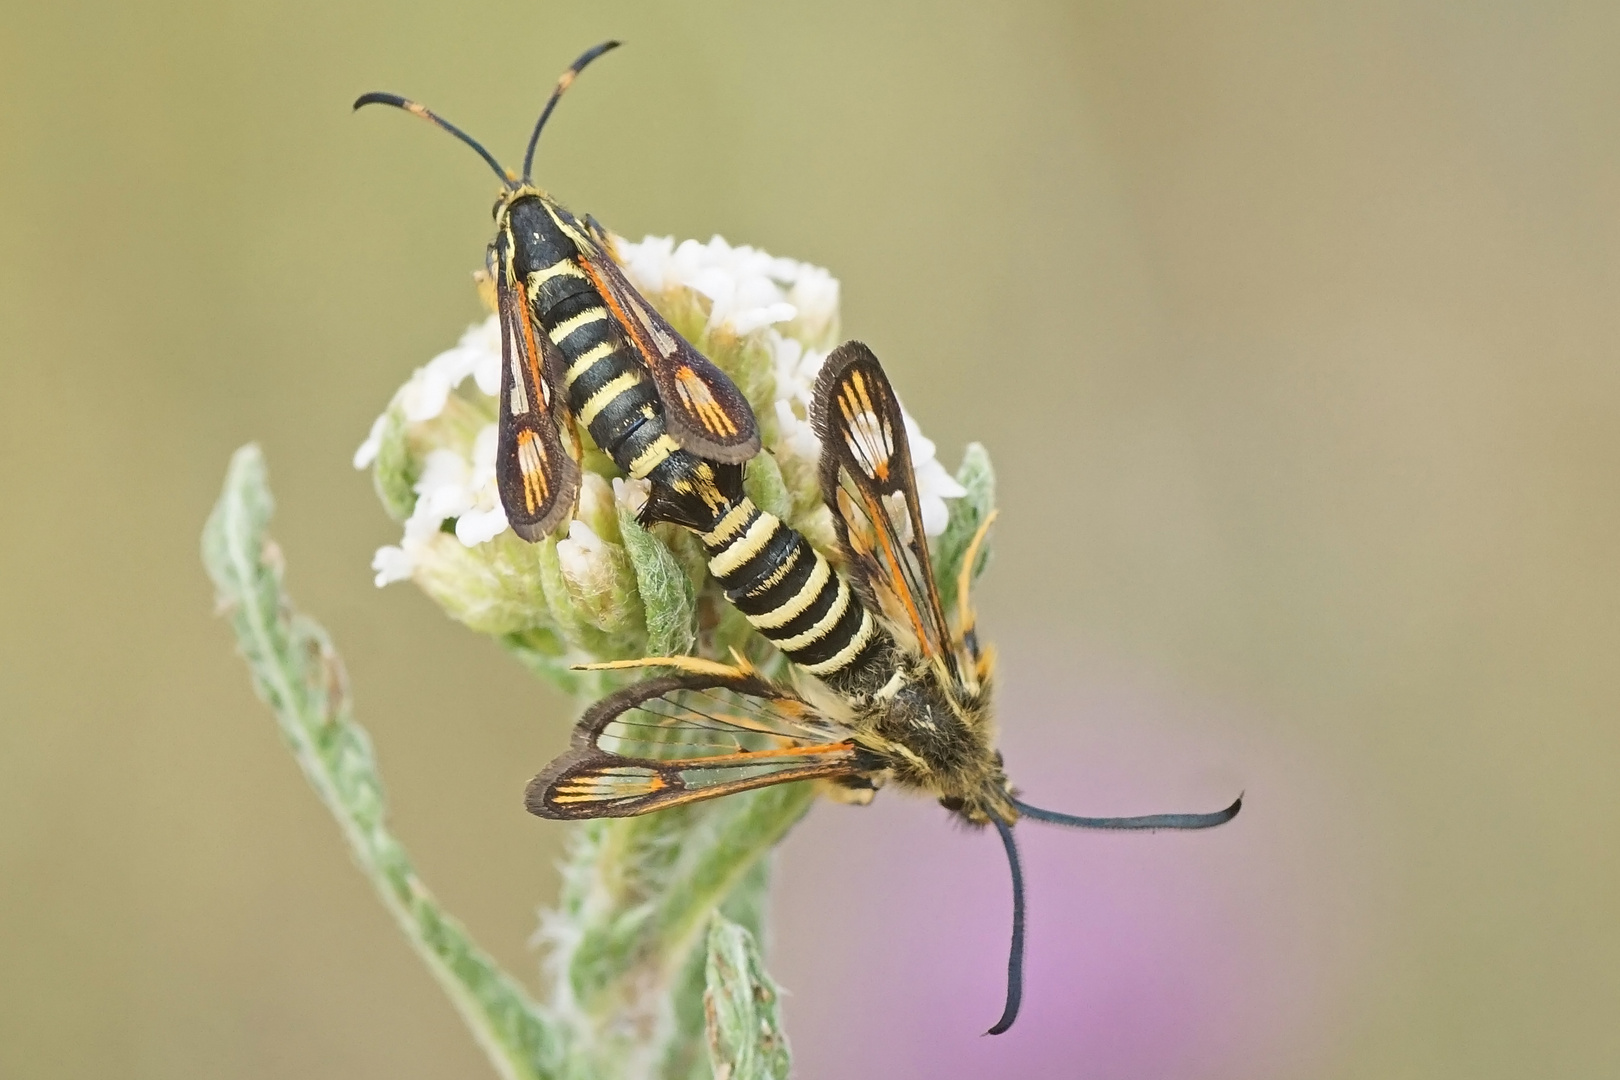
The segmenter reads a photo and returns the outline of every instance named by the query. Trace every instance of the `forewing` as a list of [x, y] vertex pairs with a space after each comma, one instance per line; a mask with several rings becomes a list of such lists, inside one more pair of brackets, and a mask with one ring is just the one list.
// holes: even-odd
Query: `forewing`
[[505, 272], [497, 276], [497, 300], [501, 321], [503, 364], [497, 446], [497, 487], [512, 530], [527, 541], [540, 541], [572, 510], [580, 480], [579, 464], [564, 450], [557, 421], [562, 402], [552, 393], [553, 379], [549, 378], [544, 351], [549, 342], [536, 328], [523, 301], [521, 290], [511, 285]]
[[821, 715], [790, 690], [753, 677], [682, 674], [648, 680], [615, 693], [591, 707], [575, 729], [573, 749], [556, 759], [529, 784], [525, 800], [529, 811], [541, 817], [565, 820], [630, 816], [779, 783], [808, 779], [857, 776], [856, 748], [845, 727]]
[[832, 511], [846, 559], [863, 591], [891, 620], [910, 629], [924, 655], [954, 663], [949, 634], [934, 581], [901, 407], [876, 356], [865, 345], [851, 340], [838, 347], [826, 358], [815, 386], [811, 409], [813, 423], [822, 443], [820, 478], [824, 498]]
[[746, 463], [762, 445], [751, 407], [732, 381], [674, 330], [630, 283], [614, 260], [601, 248], [586, 252], [582, 247], [582, 264], [654, 378], [663, 404], [666, 428], [682, 448], [697, 456], [725, 464]]

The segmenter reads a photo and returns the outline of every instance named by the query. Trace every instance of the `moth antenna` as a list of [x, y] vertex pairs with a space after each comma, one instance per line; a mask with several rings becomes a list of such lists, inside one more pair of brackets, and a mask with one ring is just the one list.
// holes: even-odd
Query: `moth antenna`
[[621, 42], [609, 39], [587, 50], [561, 75], [536, 124], [528, 142], [523, 163], [522, 179], [524, 183], [530, 182], [533, 160], [542, 130], [564, 92], [568, 89], [579, 74], [588, 64], [603, 54], [619, 46]]
[[1159, 814], [1130, 817], [1087, 817], [1065, 814], [1032, 806], [1014, 798], [1012, 802], [1020, 814], [1035, 820], [1076, 828], [1112, 830], [1148, 830], [1163, 829], [1192, 830], [1209, 828], [1223, 824], [1238, 815], [1244, 798], [1241, 794], [1231, 805], [1220, 811], [1198, 814]]
[[436, 114], [421, 104], [398, 95], [376, 92], [361, 95], [352, 106], [356, 110], [369, 104], [384, 104], [399, 108], [428, 121], [472, 147], [508, 186], [514, 183], [515, 177], [498, 162], [483, 146], [462, 130]]
[[1013, 890], [1013, 927], [1008, 962], [1008, 977], [1005, 1004], [1001, 1017], [985, 1034], [998, 1035], [1010, 1029], [1017, 1017], [1021, 1005], [1025, 924], [1025, 908], [1024, 887], [1020, 861], [1011, 826], [997, 818], [991, 818], [1003, 842], [1010, 868]]

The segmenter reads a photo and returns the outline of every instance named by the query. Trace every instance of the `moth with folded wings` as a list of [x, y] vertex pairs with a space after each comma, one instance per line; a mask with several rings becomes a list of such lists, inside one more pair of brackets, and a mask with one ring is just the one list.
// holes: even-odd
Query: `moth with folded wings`
[[500, 320], [503, 354], [495, 478], [512, 531], [527, 541], [540, 541], [566, 523], [576, 506], [580, 483], [580, 425], [628, 476], [651, 481], [662, 492], [666, 515], [701, 519], [742, 498], [742, 468], [761, 445], [757, 425], [747, 400], [728, 378], [673, 329], [632, 286], [615, 260], [612, 237], [588, 215], [582, 222], [531, 181], [538, 138], [562, 96], [588, 64], [620, 44], [609, 40], [586, 51], [562, 74], [531, 132], [521, 174], [506, 170], [478, 141], [421, 104], [388, 92], [363, 94], [354, 105], [387, 104], [421, 117], [473, 148], [502, 180], [494, 211], [496, 230], [486, 255]]
[[[790, 618], [816, 618], [805, 635], [845, 635], [830, 643], [850, 660], [825, 682], [801, 677], [793, 686], [768, 680], [740, 660], [734, 666], [694, 657], [663, 657], [594, 667], [667, 666], [676, 671], [629, 687], [595, 703], [578, 723], [571, 747], [528, 785], [527, 807], [541, 817], [565, 820], [631, 816], [774, 784], [820, 779], [849, 801], [867, 801], [886, 783], [930, 795], [972, 827], [995, 826], [1009, 858], [1014, 882], [1014, 925], [1006, 1006], [990, 1033], [1005, 1032], [1015, 1020], [1020, 1002], [1024, 913], [1022, 877], [1011, 828], [1022, 816], [1074, 827], [1110, 829], [1200, 829], [1222, 824], [1237, 815], [1242, 797], [1220, 812], [1119, 818], [1083, 818], [1033, 807], [1017, 798], [997, 750], [990, 700], [993, 655], [978, 642], [967, 586], [990, 519], [984, 520], [961, 562], [956, 610], [947, 617], [935, 583], [900, 405], [875, 355], [859, 342], [847, 342], [828, 356], [815, 387], [811, 415], [822, 444], [820, 485], [835, 522], [849, 588], [806, 584], [777, 592]], [[730, 562], [765, 562], [754, 576], [765, 591], [789, 580], [793, 568], [771, 565], [772, 539], [787, 528], [743, 512], [721, 540], [747, 548]], [[836, 595], [824, 613], [793, 611], [794, 595]]]

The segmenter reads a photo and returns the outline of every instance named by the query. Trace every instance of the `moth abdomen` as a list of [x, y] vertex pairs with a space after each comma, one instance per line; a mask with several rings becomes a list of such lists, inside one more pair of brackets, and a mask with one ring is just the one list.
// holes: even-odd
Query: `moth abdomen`
[[754, 627], [799, 666], [823, 679], [835, 678], [870, 655], [872, 645], [883, 633], [845, 579], [797, 532], [744, 497], [700, 538], [711, 556], [709, 568], [725, 594]]

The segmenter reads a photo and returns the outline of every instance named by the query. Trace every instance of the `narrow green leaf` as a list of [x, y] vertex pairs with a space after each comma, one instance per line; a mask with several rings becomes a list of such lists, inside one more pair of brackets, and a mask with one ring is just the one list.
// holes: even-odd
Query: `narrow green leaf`
[[684, 655], [691, 650], [697, 635], [695, 593], [690, 578], [672, 553], [659, 538], [641, 526], [629, 511], [621, 507], [618, 512], [621, 537], [633, 569], [645, 616], [648, 656]]
[[414, 510], [417, 498], [414, 485], [419, 478], [419, 466], [410, 449], [404, 415], [392, 404], [384, 416], [378, 453], [373, 466], [373, 482], [376, 492], [386, 511], [393, 520], [403, 523]]
[[[670, 1051], [663, 1062], [660, 1071], [665, 1080], [709, 1080], [712, 1072], [708, 1050], [705, 992], [707, 983], [708, 941], [704, 938], [693, 945], [673, 990], [675, 1034], [669, 1041]], [[743, 927], [758, 940], [763, 939], [774, 855], [768, 854], [756, 861], [717, 910], [719, 915]]]
[[770, 453], [763, 452], [756, 455], [748, 464], [744, 482], [746, 493], [760, 509], [784, 521], [788, 520], [792, 512], [792, 498], [787, 488], [780, 468], [775, 459]]
[[779, 1016], [779, 989], [766, 972], [753, 935], [745, 928], [717, 913], [712, 919], [707, 944], [705, 1007], [710, 1054], [715, 1080], [785, 1080], [791, 1070], [791, 1056]]
[[412, 945], [505, 1080], [549, 1080], [558, 1075], [562, 1052], [556, 1022], [443, 911], [416, 874], [404, 849], [386, 826], [386, 801], [368, 735], [353, 719], [344, 666], [323, 627], [295, 611], [282, 589], [282, 557], [265, 531], [274, 508], [262, 453], [250, 444], [234, 454], [220, 498], [206, 524], [202, 540], [203, 561], [218, 591], [219, 606], [231, 623], [259, 696], [271, 707], [286, 742], [311, 785], [338, 822], [355, 859]]

